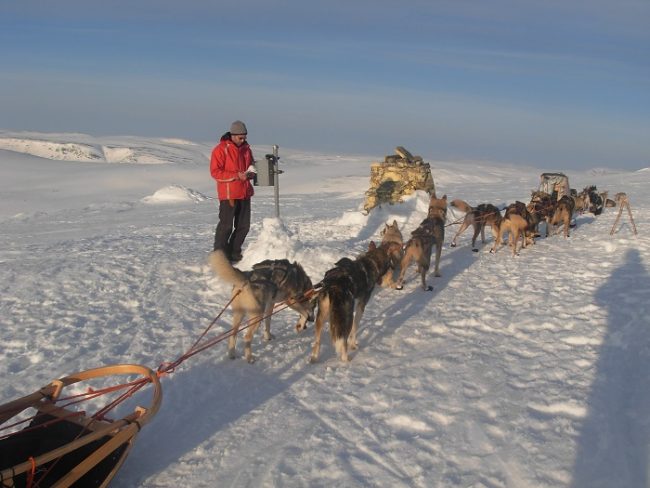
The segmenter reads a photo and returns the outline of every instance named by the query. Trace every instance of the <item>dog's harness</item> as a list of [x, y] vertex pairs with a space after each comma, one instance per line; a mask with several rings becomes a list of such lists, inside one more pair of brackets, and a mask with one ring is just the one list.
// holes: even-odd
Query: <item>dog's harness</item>
[[[296, 272], [286, 260], [274, 261], [268, 260], [253, 265], [253, 272], [250, 279], [250, 283], [259, 283], [266, 282], [272, 284], [275, 290], [274, 297], [278, 290], [282, 288]], [[293, 297], [294, 302], [300, 302], [310, 300], [316, 294], [323, 285], [322, 281], [315, 285], [308, 290]], [[258, 272], [270, 271], [271, 280], [264, 276], [254, 275]], [[277, 276], [277, 280], [272, 279]], [[289, 300], [284, 302], [289, 302]]]
[[[264, 261], [253, 266], [253, 273], [251, 276], [251, 281], [272, 281], [278, 287], [282, 287], [288, 280], [290, 273], [290, 271], [287, 266], [283, 263], [279, 263], [275, 261]], [[255, 271], [261, 271], [264, 270], [270, 270], [271, 276], [275, 276], [276, 271], [282, 272], [277, 281], [269, 280], [265, 277], [259, 277], [255, 276]]]

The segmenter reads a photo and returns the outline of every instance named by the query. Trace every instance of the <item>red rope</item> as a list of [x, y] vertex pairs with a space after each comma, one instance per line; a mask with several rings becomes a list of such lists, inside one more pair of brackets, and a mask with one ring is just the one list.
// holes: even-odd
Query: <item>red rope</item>
[[28, 488], [32, 488], [32, 486], [36, 469], [36, 464], [34, 459], [31, 455], [28, 460], [31, 462], [31, 469], [28, 474], [26, 483], [26, 487]]
[[[242, 292], [241, 287], [232, 297], [222, 310], [212, 321], [189, 349], [174, 361], [161, 363], [157, 369], [157, 373], [159, 377], [171, 373], [181, 364], [186, 360], [226, 339], [235, 334], [235, 330], [231, 329], [218, 335], [202, 344], [199, 345], [209, 331], [236, 297]], [[147, 378], [143, 378], [133, 383], [132, 387], [115, 400], [96, 413], [92, 418], [99, 419], [104, 418], [105, 414], [114, 408], [119, 404], [135, 393], [151, 380]], [[273, 311], [267, 316], [262, 316], [250, 318], [244, 325], [239, 327], [237, 332], [244, 330], [289, 307], [294, 303], [300, 301], [296, 298], [290, 297], [274, 307]], [[302, 300], [309, 299], [315, 291], [313, 288], [301, 296]]]
[[[176, 367], [189, 358], [211, 347], [235, 334], [234, 329], [230, 329], [199, 345], [201, 341], [219, 317], [223, 314], [224, 309], [206, 329], [190, 348], [175, 361], [170, 363], [162, 363], [158, 368], [158, 372], [159, 376], [173, 372]], [[244, 330], [272, 316], [296, 303], [310, 299], [312, 295], [316, 292], [315, 288], [311, 288], [300, 296], [300, 298], [295, 297], [291, 297], [275, 305], [273, 310], [269, 315], [250, 318], [245, 324], [239, 327], [237, 332]], [[226, 308], [230, 305], [236, 296], [235, 294], [226, 306]], [[241, 293], [241, 288], [237, 293]]]

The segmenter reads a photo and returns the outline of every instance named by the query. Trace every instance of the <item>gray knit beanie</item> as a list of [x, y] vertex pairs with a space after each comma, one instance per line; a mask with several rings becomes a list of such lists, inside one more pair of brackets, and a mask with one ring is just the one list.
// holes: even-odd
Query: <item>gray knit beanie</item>
[[242, 121], [238, 120], [234, 121], [231, 125], [230, 130], [231, 135], [236, 135], [247, 134], [247, 130], [246, 126]]

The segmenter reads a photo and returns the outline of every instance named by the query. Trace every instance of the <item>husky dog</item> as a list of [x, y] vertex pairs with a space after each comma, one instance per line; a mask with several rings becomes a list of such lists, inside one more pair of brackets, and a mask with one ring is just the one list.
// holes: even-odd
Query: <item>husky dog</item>
[[429, 292], [434, 288], [426, 284], [426, 275], [431, 263], [431, 254], [435, 243], [436, 247], [435, 270], [435, 277], [440, 277], [439, 265], [444, 238], [447, 205], [447, 195], [439, 199], [434, 194], [430, 200], [427, 218], [422, 221], [417, 229], [412, 232], [411, 237], [405, 246], [403, 257], [400, 264], [400, 273], [395, 289], [402, 289], [406, 271], [412, 261], [416, 262], [421, 277], [422, 289]]
[[254, 265], [252, 271], [242, 271], [232, 266], [225, 254], [220, 250], [216, 250], [209, 255], [209, 263], [215, 274], [225, 281], [233, 285], [233, 321], [232, 334], [229, 339], [228, 354], [231, 359], [235, 359], [236, 336], [243, 318], [248, 317], [249, 321], [259, 318], [246, 331], [244, 338], [244, 356], [249, 363], [255, 362], [250, 349], [252, 338], [263, 317], [265, 317], [264, 339], [269, 341], [274, 338], [270, 331], [271, 314], [275, 304], [287, 300], [287, 305], [301, 315], [296, 325], [296, 331], [305, 330], [307, 321], [314, 321], [314, 302], [305, 297], [305, 293], [313, 288], [312, 283], [300, 264], [283, 259], [277, 260], [266, 260]]
[[[392, 224], [386, 224], [380, 233], [381, 237], [382, 237], [381, 246], [385, 248], [394, 262], [398, 263], [401, 261], [403, 253], [403, 236], [395, 219]], [[391, 267], [383, 277], [381, 283], [381, 287], [394, 287], [394, 267]]]
[[[505, 234], [509, 234], [509, 241], [512, 248], [514, 255], [517, 251], [516, 247], [519, 236], [522, 236], [522, 249], [529, 244], [534, 244], [535, 233], [540, 221], [538, 213], [535, 209], [539, 202], [531, 202], [527, 205], [520, 201], [516, 201], [506, 207], [505, 214], [498, 227], [498, 236], [493, 246], [490, 251], [492, 253], [496, 252], [501, 244], [505, 244], [504, 239]], [[542, 191], [538, 193], [544, 194]]]
[[[504, 219], [508, 218], [513, 215], [517, 215], [524, 219], [526, 226], [518, 232], [523, 233], [523, 239], [525, 240], [525, 244], [534, 244], [534, 239], [537, 234], [538, 226], [540, 222], [539, 212], [535, 210], [538, 203], [534, 202], [531, 202], [527, 205], [520, 201], [515, 201], [515, 202], [507, 206], [504, 216]], [[506, 224], [506, 230], [501, 232], [502, 235], [515, 225], [516, 227], [521, 228], [521, 226], [518, 219], [513, 219], [517, 222], [513, 225], [512, 221]]]
[[496, 253], [501, 242], [505, 234], [509, 233], [509, 243], [513, 250], [513, 256], [517, 254], [517, 244], [520, 234], [522, 239], [522, 248], [526, 248], [526, 230], [528, 226], [526, 219], [517, 213], [513, 212], [506, 215], [501, 221], [499, 226], [498, 235], [490, 252]]
[[526, 244], [535, 244], [535, 237], [539, 235], [538, 228], [541, 221], [539, 214], [535, 210], [534, 203], [529, 203], [526, 207], [527, 212], [523, 216], [527, 223], [525, 234]]
[[581, 193], [581, 194], [572, 197], [574, 201], [574, 205], [575, 209], [576, 212], [581, 214], [587, 210], [588, 210], [589, 203], [588, 198], [587, 196]]
[[598, 193], [596, 185], [592, 185], [584, 188], [581, 194], [585, 196], [588, 202], [588, 211], [596, 216], [600, 215], [603, 210], [604, 201], [599, 193]]
[[330, 324], [330, 336], [342, 361], [348, 362], [348, 349], [353, 350], [357, 348], [356, 333], [366, 306], [376, 285], [395, 263], [389, 252], [388, 246], [381, 245], [378, 247], [371, 241], [367, 252], [355, 259], [343, 258], [336, 263], [335, 267], [326, 272], [317, 298], [318, 308], [315, 324], [315, 337], [310, 360], [313, 363], [317, 361], [320, 353], [320, 339], [323, 326], [327, 320]]
[[[539, 221], [534, 230], [536, 236], [539, 236], [538, 226], [541, 221], [545, 221], [545, 237], [549, 237], [550, 222], [555, 211], [556, 202], [551, 195], [542, 191], [533, 191], [531, 194], [531, 199], [527, 207], [528, 211], [536, 215]], [[521, 213], [519, 214], [525, 217], [525, 213]]]
[[552, 225], [564, 224], [564, 236], [569, 238], [569, 229], [575, 207], [575, 201], [570, 197], [564, 194], [558, 202], [554, 213], [551, 220]]
[[449, 204], [455, 207], [466, 213], [465, 217], [459, 229], [451, 242], [450, 247], [456, 247], [456, 240], [468, 227], [472, 226], [474, 231], [472, 239], [472, 252], [478, 252], [478, 248], [476, 248], [475, 243], [480, 232], [482, 243], [485, 243], [485, 226], [489, 224], [496, 239], [498, 225], [502, 217], [498, 208], [490, 203], [484, 203], [480, 204], [476, 207], [472, 207], [464, 201], [459, 199], [455, 199]]

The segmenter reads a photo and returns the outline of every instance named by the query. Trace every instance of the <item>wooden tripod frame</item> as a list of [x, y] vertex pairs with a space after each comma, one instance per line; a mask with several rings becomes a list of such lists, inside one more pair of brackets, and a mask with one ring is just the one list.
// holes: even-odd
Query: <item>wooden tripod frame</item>
[[637, 230], [633, 218], [632, 214], [631, 209], [627, 195], [623, 195], [619, 200], [619, 211], [615, 221], [610, 232], [610, 235], [613, 235], [622, 214], [623, 208], [626, 208], [628, 213], [631, 224], [635, 235], [637, 235]]

